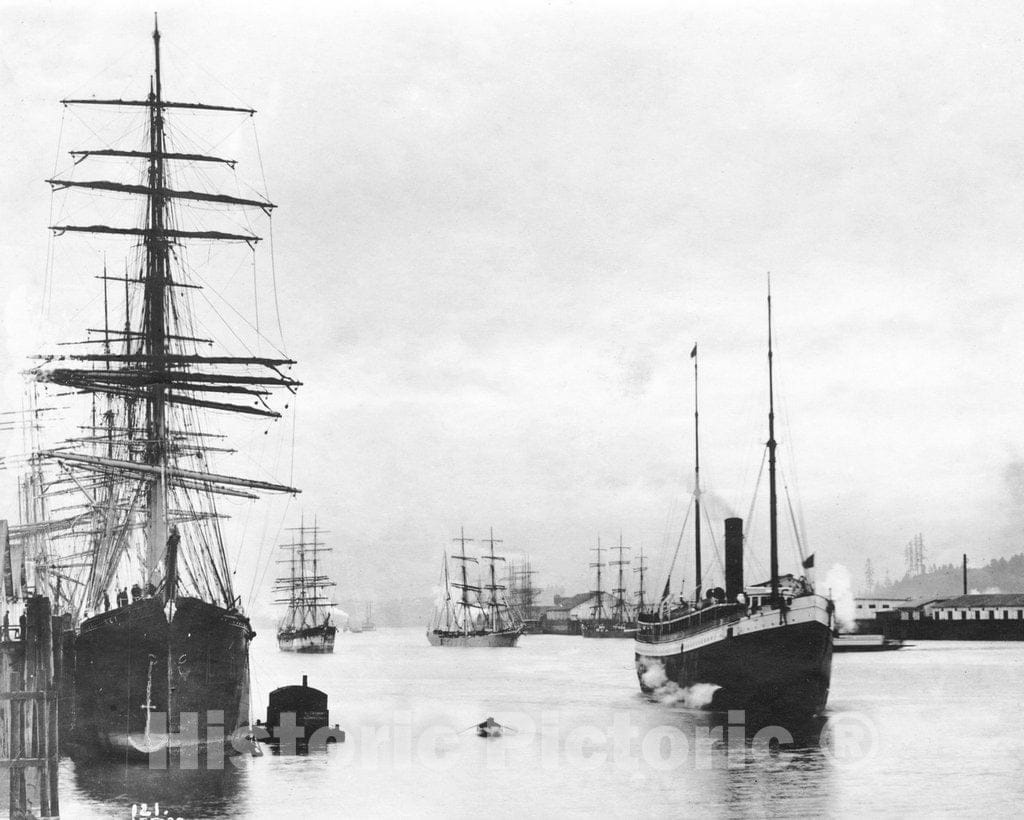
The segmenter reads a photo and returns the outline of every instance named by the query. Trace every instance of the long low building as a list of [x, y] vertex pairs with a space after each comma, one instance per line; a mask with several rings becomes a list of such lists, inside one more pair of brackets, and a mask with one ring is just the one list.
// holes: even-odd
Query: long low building
[[870, 633], [881, 632], [877, 627], [877, 619], [880, 613], [893, 611], [910, 603], [911, 598], [867, 597], [858, 597], [854, 599], [855, 607], [855, 612], [854, 616], [859, 632]]
[[877, 614], [875, 623], [886, 637], [908, 640], [1024, 640], [1024, 594], [968, 594], [950, 598], [932, 599], [911, 605], [905, 604]]

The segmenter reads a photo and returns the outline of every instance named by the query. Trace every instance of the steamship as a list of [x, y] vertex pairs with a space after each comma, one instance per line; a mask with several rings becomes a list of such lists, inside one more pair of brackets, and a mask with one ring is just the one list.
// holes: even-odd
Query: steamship
[[[768, 451], [770, 494], [770, 577], [767, 582], [744, 588], [744, 523], [738, 517], [725, 520], [725, 588], [711, 588], [701, 597], [700, 502], [698, 413], [695, 405], [695, 487], [692, 505], [696, 509], [695, 546], [695, 600], [673, 602], [670, 597], [671, 570], [660, 604], [638, 616], [638, 633], [634, 644], [636, 668], [642, 691], [649, 693], [671, 688], [687, 690], [697, 684], [708, 684], [714, 691], [706, 707], [715, 710], [745, 710], [754, 714], [803, 718], [818, 714], [825, 709], [829, 690], [833, 647], [834, 607], [830, 600], [816, 593], [807, 578], [779, 574], [771, 318], [771, 294], [768, 298], [769, 428]], [[697, 349], [694, 345], [695, 403], [697, 394]], [[813, 566], [813, 555], [802, 560], [805, 570]]]
[[[97, 243], [125, 256], [110, 275], [102, 270], [102, 297], [86, 304], [103, 307], [87, 338], [65, 343], [59, 354], [41, 355], [31, 374], [41, 390], [53, 385], [63, 397], [86, 396], [75, 438], [60, 429], [50, 447], [36, 447], [31, 485], [39, 490], [26, 505], [53, 551], [46, 563], [50, 593], [74, 631], [67, 636], [73, 653], [73, 702], [62, 735], [72, 753], [91, 759], [102, 753], [122, 761], [165, 749], [204, 748], [249, 722], [249, 644], [255, 634], [233, 587], [234, 568], [222, 524], [221, 496], [255, 499], [257, 491], [295, 493], [299, 490], [269, 482], [222, 474], [214, 468], [229, 429], [216, 426], [216, 418], [279, 418], [271, 395], [280, 387], [292, 393], [299, 384], [286, 373], [295, 362], [283, 355], [236, 355], [195, 333], [223, 328], [249, 350], [275, 343], [250, 322], [257, 338], [202, 309], [207, 262], [222, 267], [251, 257], [260, 238], [238, 224], [259, 224], [258, 212], [269, 214], [274, 205], [264, 199], [220, 192], [234, 181], [235, 160], [209, 155], [199, 136], [212, 115], [246, 121], [255, 113], [250, 109], [169, 100], [164, 96], [159, 28], [153, 27], [154, 66], [146, 94], [137, 99], [64, 99], [63, 104], [119, 124], [115, 142], [71, 151], [72, 163], [47, 182], [67, 200], [57, 213], [80, 214], [88, 203], [100, 213], [72, 224], [62, 217], [51, 227], [69, 255], [84, 247], [70, 238], [88, 234], [87, 258], [95, 259]], [[245, 300], [223, 282], [217, 294], [238, 316]], [[47, 514], [47, 494], [60, 496], [64, 518]], [[124, 224], [126, 198], [139, 221]], [[96, 138], [112, 130], [108, 128], [87, 129]]]

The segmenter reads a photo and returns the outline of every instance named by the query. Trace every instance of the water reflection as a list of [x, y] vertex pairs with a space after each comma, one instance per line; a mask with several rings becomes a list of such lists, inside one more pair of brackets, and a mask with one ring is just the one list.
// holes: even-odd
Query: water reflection
[[772, 807], [772, 813], [805, 816], [827, 816], [835, 810], [840, 784], [831, 750], [830, 717], [798, 717], [767, 713], [705, 711], [674, 705], [659, 704], [648, 709], [645, 722], [649, 728], [671, 726], [689, 741], [688, 757], [672, 770], [671, 794], [663, 798], [665, 804], [685, 799], [722, 813], [749, 814], [752, 806]]
[[693, 708], [679, 702], [641, 696], [642, 700], [650, 702], [653, 708], [647, 715], [646, 722], [651, 725], [664, 724], [677, 725], [686, 735], [706, 737], [725, 748], [739, 749], [741, 743], [750, 751], [813, 751], [829, 744], [831, 717], [786, 714], [775, 711], [753, 711], [749, 710], [715, 711]]
[[737, 736], [742, 736], [748, 748], [754, 751], [792, 751], [801, 750], [808, 751], [819, 749], [823, 740], [827, 738], [828, 716], [802, 716], [782, 715], [770, 712], [735, 711], [731, 712], [701, 712], [698, 720], [710, 729], [721, 729], [725, 740], [735, 740]]
[[236, 768], [229, 760], [221, 771], [202, 768], [193, 770], [165, 769], [151, 769], [147, 764], [101, 761], [73, 763], [69, 760], [63, 762], [61, 777], [71, 781], [80, 798], [91, 804], [99, 816], [125, 816], [133, 803], [160, 804], [161, 813], [168, 809], [172, 816], [219, 818], [244, 816], [245, 793], [247, 789], [248, 767]]
[[[631, 661], [614, 642], [574, 642], [554, 636], [537, 636], [515, 651], [476, 664], [428, 650], [420, 629], [347, 636], [351, 657], [295, 658], [269, 644], [257, 658], [265, 682], [253, 699], [261, 703], [279, 682], [293, 680], [316, 661], [347, 738], [323, 755], [246, 757], [243, 772], [164, 773], [107, 764], [78, 771], [66, 763], [60, 776], [62, 815], [75, 818], [128, 817], [131, 801], [157, 801], [186, 818], [408, 816], [417, 806], [448, 817], [469, 816], [504, 804], [494, 795], [528, 795], [530, 805], [569, 816], [966, 816], [1012, 816], [1011, 796], [1020, 794], [1024, 728], [1015, 695], [1024, 684], [1024, 644], [841, 656], [827, 719], [804, 721], [745, 714], [743, 720], [646, 699], [637, 689]], [[489, 715], [521, 733], [491, 740], [457, 732]], [[789, 735], [774, 743], [757, 734], [775, 724]], [[986, 790], [963, 791], [963, 776], [985, 778]], [[728, 755], [729, 744], [739, 745], [739, 754]]]

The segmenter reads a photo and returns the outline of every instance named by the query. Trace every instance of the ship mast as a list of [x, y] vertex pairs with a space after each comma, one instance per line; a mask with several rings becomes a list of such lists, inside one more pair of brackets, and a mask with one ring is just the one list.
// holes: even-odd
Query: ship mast
[[768, 359], [769, 381], [769, 438], [768, 442], [769, 458], [770, 527], [770, 553], [771, 603], [777, 605], [779, 598], [778, 539], [776, 472], [776, 442], [774, 432], [773, 364], [771, 310], [770, 276], [769, 273], [767, 302], [768, 310]]
[[[150, 155], [148, 173], [148, 212], [149, 230], [145, 236], [144, 307], [145, 354], [155, 362], [162, 362], [167, 353], [165, 319], [166, 286], [169, 280], [169, 241], [165, 235], [166, 215], [164, 152], [164, 126], [160, 64], [160, 34], [155, 17], [154, 40], [154, 77], [149, 96], [150, 106]], [[149, 385], [147, 401], [149, 440], [146, 450], [145, 463], [158, 468], [149, 482], [147, 497], [147, 533], [145, 577], [147, 583], [155, 583], [158, 563], [163, 555], [167, 540], [167, 467], [166, 387], [160, 382]]]
[[[296, 627], [294, 612], [296, 601], [296, 590], [301, 589], [302, 583], [301, 573], [298, 572], [298, 547], [293, 543], [289, 546], [290, 558], [290, 584], [288, 592], [289, 596], [287, 601], [289, 610], [286, 616], [290, 618], [289, 626]], [[301, 528], [305, 518], [300, 517], [300, 543], [303, 536]]]
[[489, 554], [482, 557], [490, 563], [490, 584], [485, 587], [491, 592], [488, 604], [490, 612], [490, 624], [492, 630], [499, 631], [502, 627], [500, 615], [500, 606], [497, 593], [506, 586], [496, 584], [496, 561], [505, 561], [505, 557], [494, 555], [494, 544], [503, 542], [493, 538], [493, 528], [490, 528], [490, 538], [483, 541], [489, 546]]
[[637, 566], [633, 568], [633, 572], [639, 574], [638, 582], [637, 601], [637, 606], [638, 612], [642, 612], [645, 608], [644, 591], [644, 579], [646, 568], [645, 559], [642, 546], [641, 547]]
[[[288, 608], [284, 621], [291, 628], [305, 628], [329, 623], [330, 611], [321, 623], [320, 615], [322, 611], [336, 603], [323, 594], [324, 590], [337, 585], [319, 570], [318, 553], [332, 550], [319, 540], [319, 536], [329, 531], [320, 530], [315, 516], [312, 528], [312, 539], [307, 538], [308, 530], [301, 515], [299, 528], [286, 528], [289, 533], [297, 533], [297, 538], [293, 535], [289, 543], [281, 545], [281, 549], [289, 549], [289, 558], [277, 562], [290, 564], [290, 573], [288, 577], [276, 578], [274, 592], [285, 593], [284, 597], [275, 599], [276, 603], [287, 604]], [[312, 574], [307, 570], [307, 557], [312, 565]]]
[[474, 540], [465, 538], [464, 527], [460, 527], [460, 537], [452, 540], [460, 543], [460, 554], [451, 556], [453, 559], [461, 562], [461, 572], [462, 582], [451, 584], [457, 588], [461, 589], [462, 627], [464, 633], [469, 632], [469, 608], [470, 604], [469, 595], [470, 591], [474, 591], [479, 595], [480, 587], [468, 584], [467, 569], [467, 562], [478, 563], [477, 558], [465, 555], [465, 544]]
[[300, 517], [300, 528], [298, 548], [299, 566], [299, 593], [298, 610], [300, 614], [300, 624], [304, 626], [307, 624], [307, 610], [308, 606], [307, 597], [307, 584], [308, 580], [306, 570], [306, 530], [304, 524], [304, 515]]
[[[91, 544], [92, 556], [74, 608], [95, 609], [115, 581], [135, 580], [157, 587], [164, 581], [164, 595], [171, 602], [177, 582], [189, 594], [229, 607], [237, 604], [215, 505], [214, 495], [254, 498], [251, 490], [296, 493], [295, 487], [210, 472], [204, 453], [217, 449], [193, 441], [205, 435], [183, 408], [198, 408], [270, 418], [281, 417], [264, 399], [274, 387], [293, 391], [301, 384], [282, 371], [296, 363], [290, 358], [199, 354], [193, 345], [213, 342], [188, 335], [192, 322], [190, 306], [176, 301], [177, 288], [201, 288], [198, 284], [176, 280], [171, 270], [176, 248], [185, 240], [243, 242], [252, 248], [261, 238], [251, 233], [178, 228], [174, 203], [186, 202], [258, 208], [268, 215], [275, 206], [268, 201], [199, 190], [172, 189], [174, 162], [235, 165], [231, 159], [168, 150], [173, 137], [165, 120], [170, 109], [254, 114], [253, 109], [166, 100], [162, 83], [161, 35], [155, 18], [153, 34], [153, 70], [148, 94], [142, 99], [62, 99], [62, 104], [143, 108], [147, 116], [145, 150], [93, 149], [71, 151], [75, 167], [91, 157], [119, 157], [146, 165], [133, 183], [104, 179], [48, 179], [54, 191], [81, 189], [143, 198], [145, 217], [133, 226], [93, 224], [51, 224], [57, 237], [70, 232], [130, 237], [142, 247], [138, 269], [121, 277], [102, 276], [125, 283], [125, 330], [112, 330], [105, 291], [102, 352], [37, 356], [42, 362], [32, 371], [36, 381], [109, 397], [105, 449], [100, 436], [78, 441], [93, 448], [40, 450], [36, 457], [54, 462], [62, 471], [60, 481], [74, 482], [86, 499], [82, 504], [97, 507], [91, 489], [107, 489], [105, 514], [94, 517], [94, 532], [72, 531], [71, 537], [99, 535]], [[132, 318], [128, 286], [141, 287], [140, 304]], [[114, 402], [121, 408], [123, 426], [114, 427]], [[95, 434], [102, 424], [95, 415], [90, 430]], [[123, 350], [113, 350], [111, 340], [123, 341]], [[220, 400], [218, 394], [235, 397], [236, 401]], [[185, 527], [180, 540], [175, 526]]]
[[695, 601], [700, 602], [702, 586], [701, 529], [700, 489], [699, 468], [699, 423], [697, 346], [695, 342], [691, 354], [694, 364], [694, 411], [695, 485], [694, 493], [695, 511]]
[[[314, 547], [312, 551], [313, 577], [316, 578], [318, 574], [317, 557], [317, 520], [314, 516], [313, 533], [313, 541]], [[309, 611], [311, 623], [315, 624], [318, 618], [318, 613], [316, 609], [316, 601], [315, 599], [309, 603]]]
[[525, 619], [534, 617], [535, 607], [535, 601], [539, 591], [533, 584], [532, 577], [537, 572], [532, 570], [529, 556], [527, 556], [523, 564], [517, 571], [515, 576], [518, 589], [518, 601], [520, 605], [521, 617]]
[[525, 569], [523, 572], [524, 584], [523, 588], [524, 602], [527, 614], [531, 617], [535, 617], [536, 600], [539, 594], [542, 590], [534, 586], [532, 577], [537, 571], [532, 570], [531, 558], [527, 556], [525, 565]]
[[592, 607], [592, 617], [596, 619], [602, 618], [604, 614], [603, 602], [602, 579], [602, 568], [604, 565], [601, 559], [602, 548], [601, 546], [600, 537], [598, 537], [596, 548], [590, 550], [597, 552], [597, 563], [590, 563], [590, 568], [596, 568], [597, 572], [597, 589], [596, 587], [597, 600], [596, 604]]
[[610, 561], [609, 564], [618, 567], [618, 586], [612, 591], [616, 594], [615, 613], [615, 619], [620, 625], [625, 623], [624, 611], [626, 606], [625, 601], [625, 594], [624, 567], [630, 564], [630, 560], [624, 560], [623, 555], [624, 551], [630, 549], [623, 546], [622, 535], [620, 531], [620, 536], [618, 548], [618, 560]]
[[[451, 595], [450, 580], [448, 566], [448, 558], [446, 549], [443, 554], [443, 586], [445, 598], [444, 602], [445, 618], [445, 629], [450, 631], [452, 624], [452, 618], [453, 616], [451, 602]], [[434, 626], [440, 626], [440, 620], [439, 617]]]

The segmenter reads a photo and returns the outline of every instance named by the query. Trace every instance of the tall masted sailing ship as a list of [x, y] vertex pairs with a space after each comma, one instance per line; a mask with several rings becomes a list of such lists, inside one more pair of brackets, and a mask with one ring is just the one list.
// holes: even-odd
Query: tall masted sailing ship
[[285, 596], [275, 600], [288, 606], [278, 628], [277, 638], [279, 650], [304, 653], [332, 653], [337, 629], [331, 619], [331, 607], [335, 604], [321, 593], [336, 584], [319, 570], [319, 554], [329, 550], [319, 538], [321, 532], [315, 523], [308, 529], [302, 521], [300, 527], [289, 530], [298, 534], [297, 538], [282, 546], [290, 555], [283, 561], [289, 565], [289, 575], [276, 579], [275, 591]]
[[372, 603], [367, 601], [365, 608], [365, 615], [361, 625], [362, 631], [375, 631], [376, 627], [372, 615]]
[[541, 634], [539, 612], [542, 608], [538, 606], [537, 601], [542, 590], [534, 584], [533, 577], [538, 572], [532, 569], [530, 557], [526, 556], [518, 562], [510, 564], [508, 568], [508, 601], [523, 624], [523, 634]]
[[[32, 373], [36, 382], [89, 396], [92, 411], [76, 435], [40, 449], [34, 459], [40, 492], [58, 496], [69, 516], [36, 521], [54, 545], [50, 590], [73, 627], [73, 751], [104, 752], [123, 760], [164, 748], [202, 747], [211, 742], [249, 723], [249, 644], [255, 634], [236, 594], [218, 498], [255, 499], [258, 491], [297, 493], [288, 485], [218, 473], [213, 462], [225, 448], [211, 416], [273, 420], [282, 414], [270, 404], [273, 390], [295, 391], [299, 383], [286, 373], [295, 362], [285, 355], [253, 355], [240, 336], [246, 330], [236, 316], [222, 322], [241, 343], [244, 355], [233, 355], [199, 335], [216, 325], [211, 306], [243, 316], [228, 300], [231, 272], [226, 260], [261, 240], [253, 231], [236, 226], [275, 206], [264, 198], [221, 193], [217, 186], [232, 179], [236, 161], [196, 147], [194, 131], [212, 117], [250, 118], [253, 109], [167, 100], [161, 68], [161, 34], [153, 29], [154, 64], [147, 93], [136, 99], [64, 99], [64, 106], [139, 121], [117, 143], [72, 149], [73, 166], [48, 181], [55, 191], [67, 190], [68, 214], [113, 200], [107, 222], [59, 219], [51, 228], [57, 236], [86, 235], [111, 244], [127, 239], [119, 275], [102, 274], [102, 314], [67, 354], [42, 356]], [[273, 342], [255, 328], [257, 343], [266, 349]], [[210, 261], [210, 278], [199, 271]], [[44, 497], [33, 508], [45, 509]]]
[[617, 560], [609, 561], [608, 565], [617, 567], [617, 586], [612, 589], [612, 605], [606, 609], [603, 601], [604, 593], [602, 587], [602, 569], [605, 565], [601, 559], [602, 548], [598, 539], [597, 554], [597, 561], [591, 564], [597, 574], [596, 600], [592, 610], [592, 618], [580, 620], [581, 635], [585, 638], [635, 638], [637, 633], [636, 621], [626, 600], [625, 569], [631, 562], [624, 558], [624, 552], [630, 548], [624, 546], [620, 535]]
[[[697, 347], [693, 348], [695, 383], [695, 486], [692, 509], [696, 512], [694, 555], [696, 583], [694, 601], [675, 604], [670, 599], [671, 569], [660, 604], [640, 614], [634, 651], [640, 687], [647, 693], [667, 687], [688, 688], [705, 683], [714, 689], [708, 708], [745, 710], [754, 714], [801, 719], [823, 712], [829, 692], [833, 646], [834, 605], [827, 597], [816, 594], [811, 583], [805, 578], [778, 574], [778, 529], [772, 360], [771, 297], [768, 293], [769, 432], [768, 451], [770, 511], [770, 580], [744, 589], [744, 540], [742, 519], [730, 518], [725, 521], [725, 588], [711, 588], [701, 597], [703, 570], [700, 548], [700, 496], [697, 394]], [[813, 555], [801, 559], [805, 570], [813, 567]]]
[[[485, 541], [489, 546], [489, 552], [482, 555], [479, 559], [489, 564], [486, 576], [490, 583], [473, 585], [469, 583], [467, 563], [478, 563], [478, 559], [465, 553], [465, 544], [473, 540], [465, 538], [464, 529], [456, 540], [460, 545], [460, 553], [450, 558], [459, 562], [460, 581], [451, 580], [447, 552], [443, 559], [441, 600], [437, 606], [427, 632], [428, 642], [434, 646], [483, 647], [514, 647], [524, 629], [521, 618], [504, 597], [505, 586], [497, 583], [496, 563], [506, 559], [494, 553], [494, 545], [501, 542], [493, 538], [493, 529]], [[460, 590], [453, 596], [452, 589]]]

